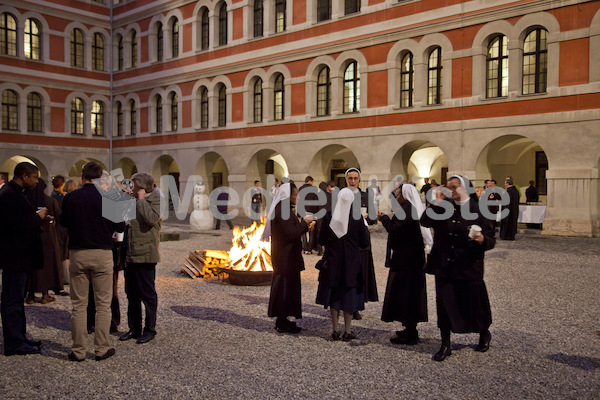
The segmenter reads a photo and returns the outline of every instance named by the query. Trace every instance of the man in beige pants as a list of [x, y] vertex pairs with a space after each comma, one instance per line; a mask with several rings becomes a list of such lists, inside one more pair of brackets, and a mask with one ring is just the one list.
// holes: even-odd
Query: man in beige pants
[[110, 307], [113, 291], [113, 272], [112, 237], [114, 232], [124, 232], [125, 222], [115, 223], [103, 217], [102, 210], [102, 197], [95, 183], [102, 176], [102, 168], [96, 162], [89, 162], [82, 167], [82, 188], [74, 191], [64, 198], [61, 224], [69, 229], [70, 265], [69, 269], [72, 306], [71, 328], [73, 343], [68, 359], [72, 361], [84, 361], [86, 357], [87, 337], [87, 307], [90, 281], [93, 287], [96, 310], [94, 347], [96, 361], [104, 360], [115, 354], [115, 349], [111, 347], [109, 332], [111, 317]]

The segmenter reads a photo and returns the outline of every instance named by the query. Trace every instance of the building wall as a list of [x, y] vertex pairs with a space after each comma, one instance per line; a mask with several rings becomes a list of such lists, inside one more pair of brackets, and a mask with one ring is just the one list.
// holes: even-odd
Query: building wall
[[[138, 171], [177, 172], [182, 183], [196, 173], [209, 180], [213, 172], [226, 172], [226, 183], [242, 193], [259, 177], [265, 180], [260, 166], [273, 155], [283, 159], [291, 177], [301, 181], [309, 173], [318, 181], [328, 179], [332, 156], [358, 163], [365, 175], [376, 175], [383, 185], [399, 174], [413, 174], [407, 164], [415, 150], [438, 146], [447, 162], [436, 161], [431, 177], [437, 177], [444, 163], [450, 173], [465, 173], [477, 184], [490, 177], [502, 182], [505, 174], [511, 174], [523, 188], [532, 177], [531, 151], [542, 148], [549, 160], [546, 234], [600, 235], [598, 170], [600, 150], [600, 11], [600, 1], [453, 1], [421, 0], [364, 2], [360, 12], [344, 16], [344, 1], [332, 0], [332, 19], [316, 23], [316, 1], [287, 1], [285, 32], [275, 33], [274, 2], [265, 1], [263, 37], [253, 36], [253, 0], [227, 1], [227, 45], [218, 45], [218, 8], [221, 3], [204, 0], [168, 2], [130, 1], [114, 7], [112, 22], [108, 6], [81, 2], [81, 10], [55, 5], [31, 6], [8, 0], [0, 10], [16, 16], [20, 25], [31, 15], [43, 23], [43, 62], [27, 60], [22, 56], [0, 56], [0, 91], [10, 88], [20, 95], [19, 131], [1, 130], [0, 163], [16, 155], [29, 155], [45, 165], [49, 175], [64, 173], [81, 160], [96, 159], [108, 167], [133, 164]], [[531, 30], [542, 26], [548, 33], [548, 64], [547, 89], [541, 93], [525, 95], [522, 89], [523, 40]], [[486, 98], [486, 57], [488, 42], [497, 33], [508, 38], [509, 86], [505, 97]], [[70, 102], [75, 96], [85, 100], [87, 120], [94, 99], [107, 104], [105, 137], [92, 137], [89, 126], [82, 137], [70, 133]], [[442, 50], [442, 103], [427, 105], [427, 67], [429, 52], [438, 45]], [[344, 114], [342, 101], [344, 70], [354, 60], [360, 69], [360, 111]], [[27, 132], [24, 99], [32, 89], [44, 95], [44, 129], [42, 134]], [[414, 55], [414, 90], [412, 107], [402, 108], [400, 101], [400, 59], [408, 50]], [[317, 73], [324, 64], [331, 69], [331, 110], [328, 116], [316, 116]], [[70, 68], [70, 30], [77, 26], [86, 33], [86, 67]], [[106, 71], [94, 71], [91, 65], [91, 38], [96, 31], [106, 35]], [[274, 81], [277, 74], [284, 76], [284, 119], [274, 120]], [[259, 77], [263, 83], [263, 121], [253, 121], [253, 84]], [[200, 128], [200, 89], [208, 89], [209, 125]], [[218, 126], [218, 88], [226, 86], [226, 126]], [[209, 10], [209, 48], [202, 50], [201, 12]], [[156, 23], [163, 23], [163, 60], [158, 60]], [[117, 132], [116, 102], [120, 102], [123, 112], [122, 136], [109, 138]], [[156, 96], [161, 96], [163, 129], [157, 127]], [[123, 68], [118, 68], [118, 38], [123, 38]], [[135, 31], [137, 66], [132, 66], [131, 41]], [[172, 25], [176, 19], [180, 29], [174, 45]], [[131, 104], [135, 104], [134, 119], [137, 123], [132, 128]], [[170, 127], [174, 115], [178, 123], [175, 131]], [[172, 95], [177, 94], [177, 107], [172, 107]]]

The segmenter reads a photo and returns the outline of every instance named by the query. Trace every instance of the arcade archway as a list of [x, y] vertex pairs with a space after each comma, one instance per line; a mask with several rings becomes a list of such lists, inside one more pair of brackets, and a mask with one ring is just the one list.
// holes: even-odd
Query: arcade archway
[[210, 152], [203, 155], [199, 160], [194, 171], [194, 175], [200, 175], [202, 178], [207, 190], [211, 191], [220, 186], [228, 186], [229, 184], [228, 178], [229, 172], [226, 162], [222, 156], [215, 152]]
[[448, 164], [446, 156], [440, 147], [429, 141], [421, 140], [410, 142], [401, 147], [392, 159], [390, 170], [390, 176], [402, 175], [405, 183], [414, 183], [417, 188], [421, 188], [425, 183], [425, 178], [429, 179], [430, 182], [434, 180], [439, 184], [445, 182], [447, 178]]
[[317, 152], [312, 160], [309, 168], [309, 172], [317, 184], [322, 181], [327, 182], [332, 179], [338, 187], [342, 188], [346, 186], [345, 175], [345, 171], [351, 167], [360, 168], [358, 160], [355, 154], [348, 148], [342, 145], [328, 145]]
[[37, 166], [40, 172], [40, 176], [48, 185], [50, 179], [49, 174], [47, 169], [43, 163], [37, 159], [33, 157], [25, 155], [16, 155], [3, 162], [0, 166], [0, 173], [6, 174], [4, 175], [8, 177], [8, 181], [12, 179], [14, 173], [14, 169], [16, 165], [22, 162], [29, 162]]
[[262, 187], [267, 188], [271, 182], [267, 182], [266, 179], [268, 175], [272, 175], [281, 181], [281, 178], [289, 176], [289, 172], [287, 164], [282, 155], [274, 150], [270, 149], [264, 149], [255, 153], [250, 159], [246, 168], [246, 173], [247, 187], [252, 186], [255, 180], [260, 180]]

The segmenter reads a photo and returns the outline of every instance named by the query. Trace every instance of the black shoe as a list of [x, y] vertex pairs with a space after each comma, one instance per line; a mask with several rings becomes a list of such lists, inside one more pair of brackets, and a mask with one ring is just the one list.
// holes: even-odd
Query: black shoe
[[480, 334], [480, 339], [478, 344], [475, 348], [474, 350], [478, 352], [484, 352], [488, 351], [490, 346], [489, 346], [491, 339], [491, 334], [488, 330], [487, 332]]
[[72, 352], [71, 351], [68, 355], [68, 360], [71, 361], [77, 362], [81, 362], [85, 360], [85, 357], [80, 359], [76, 357], [76, 355]]
[[353, 319], [356, 320], [362, 320], [362, 315], [357, 311], [353, 313]]
[[339, 341], [341, 338], [341, 336], [339, 332], [338, 331], [334, 331], [331, 336], [333, 341]]
[[40, 340], [26, 339], [25, 338], [25, 343], [30, 346], [35, 347], [41, 347], [42, 343]]
[[149, 342], [154, 339], [155, 335], [154, 333], [144, 333], [143, 335], [139, 337], [139, 339], [135, 342], [138, 344], [144, 344]]
[[137, 334], [131, 331], [128, 331], [128, 332], [122, 335], [119, 339], [120, 341], [124, 341], [132, 339], [138, 339], [140, 336], [140, 334]]
[[60, 290], [58, 294], [61, 296], [69, 296], [70, 294], [70, 293], [64, 290], [61, 291]]
[[115, 354], [115, 350], [114, 348], [110, 348], [105, 354], [100, 356], [96, 356], [95, 359], [97, 361], [101, 361], [106, 359], [114, 355]]
[[31, 346], [27, 344], [26, 344], [15, 350], [5, 350], [4, 354], [5, 356], [22, 355], [36, 354], [40, 354], [40, 348], [36, 346]]
[[411, 345], [415, 345], [419, 343], [418, 330], [410, 331], [405, 330], [403, 331], [397, 331], [395, 337], [390, 338], [390, 342], [394, 344]]
[[451, 346], [442, 345], [439, 351], [433, 356], [433, 360], [436, 361], [440, 361], [438, 362], [444, 361], [447, 357], [451, 355]]
[[357, 337], [355, 333], [353, 332], [349, 332], [351, 333], [344, 332], [342, 336], [342, 341], [348, 342], [356, 338]]
[[290, 322], [290, 324], [288, 325], [281, 326], [276, 328], [278, 333], [287, 333], [296, 334], [300, 332], [301, 332], [302, 328], [297, 326], [295, 323]]

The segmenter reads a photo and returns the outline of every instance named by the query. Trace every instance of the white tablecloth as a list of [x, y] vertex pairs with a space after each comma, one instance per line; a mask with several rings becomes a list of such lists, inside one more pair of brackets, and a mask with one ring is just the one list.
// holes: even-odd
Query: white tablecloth
[[546, 206], [519, 205], [519, 213], [518, 222], [527, 223], [531, 223], [542, 224], [545, 217], [546, 211]]

